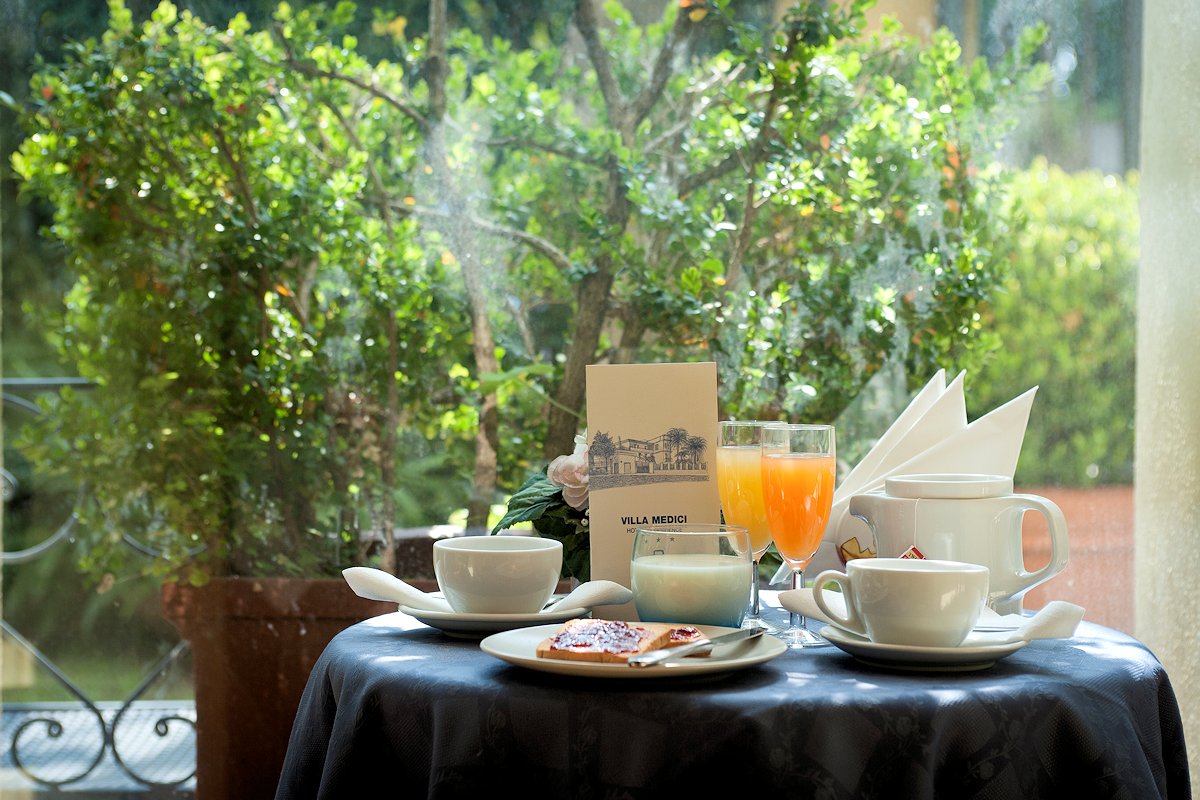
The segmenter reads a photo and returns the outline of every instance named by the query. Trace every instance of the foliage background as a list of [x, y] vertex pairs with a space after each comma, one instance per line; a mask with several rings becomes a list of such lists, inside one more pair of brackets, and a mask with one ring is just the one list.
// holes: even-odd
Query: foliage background
[[1132, 483], [1134, 435], [1135, 299], [1138, 241], [1138, 188], [1136, 172], [1123, 177], [1091, 171], [1069, 173], [1041, 159], [1015, 176], [1008, 213], [1022, 221], [1003, 255], [1012, 265], [1011, 276], [991, 303], [985, 323], [1004, 345], [992, 355], [986, 369], [971, 377], [967, 392], [971, 417], [980, 415], [1031, 386], [1039, 386], [1015, 479], [1024, 485], [1081, 487]]
[[[121, 532], [141, 535], [166, 556], [149, 569], [205, 581], [209, 575], [331, 572], [353, 559], [364, 533], [380, 532], [386, 545], [410, 498], [437, 481], [469, 498], [469, 525], [482, 526], [493, 503], [537, 464], [538, 452], [562, 453], [581, 424], [583, 366], [596, 362], [714, 359], [722, 372], [721, 412], [754, 418], [833, 419], [889, 361], [916, 384], [947, 359], [974, 365], [992, 344], [981, 325], [983, 303], [1004, 273], [1003, 173], [993, 161], [1014, 106], [1044, 78], [1029, 62], [1042, 33], [1034, 30], [997, 65], [961, 64], [957, 41], [943, 30], [923, 46], [889, 25], [876, 35], [858, 36], [859, 13], [801, 4], [766, 31], [737, 17], [727, 3], [669, 5], [661, 21], [642, 26], [621, 5], [580, 3], [573, 19], [584, 45], [526, 49], [432, 17], [428, 38], [409, 37], [406, 18], [375, 14], [370, 33], [391, 43], [387, 58], [371, 56], [355, 6], [280, 8], [258, 29], [242, 14], [220, 28], [164, 2], [143, 22], [114, 0], [108, 30], [35, 74], [24, 120], [27, 138], [13, 160], [29, 194], [53, 204], [53, 231], [76, 277], [63, 311], [39, 309], [50, 342], [98, 387], [86, 397], [66, 390], [47, 405], [47, 424], [24, 441], [31, 457], [89, 481], [89, 503], [80, 511], [97, 544], [84, 561], [99, 574], [129, 570]], [[408, 452], [422, 443], [446, 455], [422, 476]], [[564, 324], [549, 341], [535, 334], [544, 309], [557, 309]]]

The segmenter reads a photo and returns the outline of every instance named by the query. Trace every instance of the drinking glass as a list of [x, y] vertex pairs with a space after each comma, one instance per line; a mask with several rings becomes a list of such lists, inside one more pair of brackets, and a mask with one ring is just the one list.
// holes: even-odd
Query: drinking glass
[[[836, 471], [834, 426], [775, 423], [763, 426], [761, 433], [761, 463], [764, 503], [769, 526], [776, 548], [793, 573], [793, 588], [803, 587], [803, 571], [819, 548], [831, 513]], [[808, 629], [806, 620], [801, 614], [791, 613], [789, 627], [779, 635], [791, 647], [823, 646], [829, 643]]]
[[769, 627], [760, 618], [758, 563], [772, 541], [763, 500], [762, 483], [760, 430], [767, 422], [756, 421], [720, 421], [719, 426], [719, 438], [716, 458], [718, 485], [722, 509], [726, 523], [746, 528], [749, 534], [752, 566], [750, 608], [741, 627]]
[[747, 606], [749, 587], [750, 555], [749, 535], [744, 527], [716, 524], [647, 525], [636, 530], [630, 567], [631, 587], [640, 621], [702, 624], [736, 627], [741, 625]]

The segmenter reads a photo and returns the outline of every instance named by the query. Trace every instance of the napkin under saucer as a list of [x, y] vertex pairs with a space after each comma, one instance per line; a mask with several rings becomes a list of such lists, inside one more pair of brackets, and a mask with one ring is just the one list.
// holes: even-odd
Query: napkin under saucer
[[[1001, 615], [985, 607], [975, 628], [959, 647], [975, 647], [1023, 642], [1047, 638], [1070, 638], [1084, 615], [1083, 607], [1064, 601], [1052, 601], [1030, 618], [1020, 614]], [[787, 610], [842, 628], [824, 614], [813, 599], [811, 587], [780, 592], [779, 597], [781, 605]], [[824, 592], [825, 601], [839, 613], [844, 612], [844, 606], [838, 607], [843, 600], [833, 592]], [[860, 638], [855, 631], [845, 631]]]
[[[343, 577], [354, 592], [361, 597], [388, 602], [394, 602], [412, 609], [444, 615], [454, 615], [454, 611], [445, 599], [435, 594], [424, 592], [385, 571], [367, 567], [351, 567], [343, 570]], [[632, 592], [627, 588], [609, 580], [598, 580], [584, 583], [562, 598], [547, 606], [539, 612], [533, 612], [530, 616], [544, 615], [548, 618], [561, 616], [561, 612], [572, 609], [588, 609], [596, 605], [623, 604], [632, 600]]]
[[848, 632], [830, 623], [820, 630], [820, 635], [840, 649], [864, 663], [875, 666], [906, 671], [937, 672], [955, 672], [981, 670], [990, 667], [997, 661], [1025, 647], [1029, 642], [1022, 640], [985, 644], [972, 644], [964, 643], [955, 647], [932, 647], [880, 644], [858, 635]]
[[[827, 623], [820, 634], [840, 649], [862, 662], [875, 666], [908, 671], [970, 671], [989, 668], [997, 661], [1019, 650], [1035, 639], [1071, 637], [1083, 616], [1084, 608], [1064, 601], [1052, 601], [1031, 618], [1020, 614], [1000, 615], [989, 608], [984, 608], [977, 626], [960, 645], [953, 647], [925, 647], [876, 643], [831, 621], [815, 603], [810, 587], [779, 593], [780, 603], [785, 609]], [[826, 602], [838, 613], [844, 613], [843, 599], [835, 593], [825, 592]]]

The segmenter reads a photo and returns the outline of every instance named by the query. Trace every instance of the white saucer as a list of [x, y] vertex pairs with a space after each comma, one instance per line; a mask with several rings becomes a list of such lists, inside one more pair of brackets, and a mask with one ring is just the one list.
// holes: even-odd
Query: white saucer
[[[649, 667], [632, 667], [624, 663], [609, 663], [589, 662], [537, 657], [536, 650], [537, 644], [559, 630], [558, 624], [512, 630], [488, 636], [480, 644], [481, 650], [510, 663], [539, 671], [564, 675], [609, 678], [676, 678], [698, 675], [712, 675], [744, 669], [770, 660], [788, 651], [785, 643], [773, 636], [760, 636], [754, 639], [716, 648], [711, 656], [687, 658]], [[715, 626], [697, 625], [701, 632], [710, 637], [733, 632], [738, 629]]]
[[1025, 640], [994, 644], [952, 647], [925, 647], [876, 643], [831, 624], [821, 629], [820, 634], [836, 646], [863, 662], [877, 666], [914, 671], [968, 671], [984, 669], [1028, 644]]
[[398, 610], [432, 627], [438, 628], [449, 635], [467, 638], [477, 638], [484, 635], [530, 626], [564, 622], [570, 619], [590, 616], [590, 609], [581, 607], [521, 614], [464, 614], [414, 608], [401, 604]]

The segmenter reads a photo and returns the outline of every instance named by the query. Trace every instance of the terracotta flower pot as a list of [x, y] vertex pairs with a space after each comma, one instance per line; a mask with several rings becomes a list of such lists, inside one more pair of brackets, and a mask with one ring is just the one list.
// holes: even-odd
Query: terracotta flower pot
[[163, 615], [192, 646], [197, 716], [197, 800], [273, 798], [296, 710], [312, 666], [333, 636], [357, 621], [397, 610], [395, 604], [360, 599], [340, 580], [248, 579], [215, 580], [202, 588], [174, 583], [163, 584], [161, 598]]

